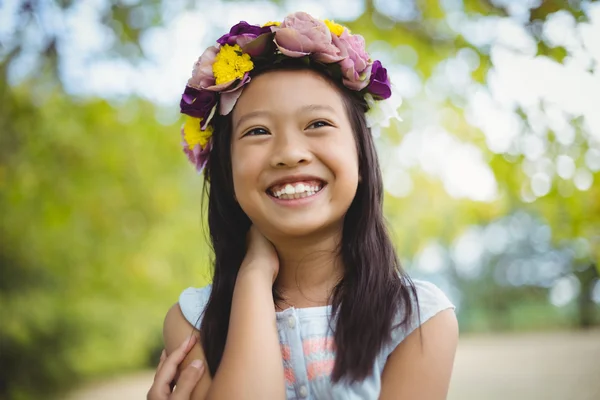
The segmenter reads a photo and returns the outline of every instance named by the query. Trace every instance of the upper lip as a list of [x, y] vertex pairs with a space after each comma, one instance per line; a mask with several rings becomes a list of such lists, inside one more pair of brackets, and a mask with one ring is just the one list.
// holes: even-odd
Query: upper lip
[[275, 186], [290, 183], [306, 181], [312, 181], [317, 180], [326, 183], [326, 181], [318, 176], [303, 174], [299, 174], [297, 175], [290, 175], [277, 180], [270, 183], [268, 187], [270, 189]]

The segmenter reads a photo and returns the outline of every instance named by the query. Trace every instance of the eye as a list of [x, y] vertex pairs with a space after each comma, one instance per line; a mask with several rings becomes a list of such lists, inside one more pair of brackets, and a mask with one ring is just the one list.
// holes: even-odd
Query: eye
[[331, 124], [327, 122], [322, 120], [318, 120], [310, 124], [308, 127], [314, 129], [328, 126], [332, 126]]
[[262, 128], [255, 128], [246, 132], [242, 137], [249, 136], [256, 136], [269, 134], [269, 133], [266, 129]]

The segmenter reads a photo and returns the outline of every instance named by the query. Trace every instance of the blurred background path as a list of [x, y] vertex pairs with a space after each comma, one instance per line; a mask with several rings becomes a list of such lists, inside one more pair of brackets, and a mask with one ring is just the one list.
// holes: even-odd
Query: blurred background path
[[[478, 336], [468, 336], [461, 339], [448, 400], [595, 400], [600, 399], [600, 330], [573, 332], [517, 334]], [[123, 377], [89, 386], [73, 393], [67, 400], [144, 399], [153, 377], [153, 371]]]

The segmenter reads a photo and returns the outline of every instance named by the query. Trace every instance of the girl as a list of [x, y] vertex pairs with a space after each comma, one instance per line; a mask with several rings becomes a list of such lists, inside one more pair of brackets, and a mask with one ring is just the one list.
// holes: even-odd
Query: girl
[[181, 369], [198, 359], [206, 365], [206, 371], [191, 394], [191, 399], [445, 399], [459, 334], [453, 306], [440, 290], [428, 282], [412, 281], [400, 267], [382, 216], [383, 186], [370, 128], [382, 103], [392, 95], [389, 79], [380, 62], [369, 59], [362, 37], [333, 22], [318, 20], [305, 13], [294, 13], [280, 23], [257, 26], [241, 22], [198, 59], [182, 98], [181, 109], [189, 117], [182, 130], [184, 150], [200, 172], [205, 168], [210, 236], [215, 256], [213, 285], [185, 290], [165, 318], [164, 337], [167, 353], [174, 351], [193, 329], [199, 339], [181, 365]]

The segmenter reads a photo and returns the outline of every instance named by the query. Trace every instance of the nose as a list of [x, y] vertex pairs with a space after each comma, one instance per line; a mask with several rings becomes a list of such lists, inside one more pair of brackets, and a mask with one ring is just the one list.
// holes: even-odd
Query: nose
[[289, 168], [304, 164], [308, 164], [312, 159], [312, 154], [309, 149], [304, 136], [299, 132], [291, 132], [287, 133], [282, 133], [276, 136], [271, 159], [271, 166], [275, 168]]

